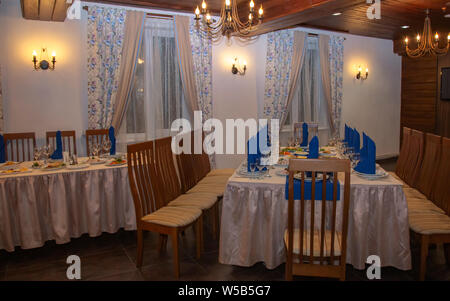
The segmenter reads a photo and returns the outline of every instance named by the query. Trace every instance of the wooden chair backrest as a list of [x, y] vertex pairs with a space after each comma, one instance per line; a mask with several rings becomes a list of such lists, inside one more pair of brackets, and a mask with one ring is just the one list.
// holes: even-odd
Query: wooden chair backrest
[[[339, 267], [345, 270], [346, 258], [346, 246], [348, 223], [350, 188], [350, 160], [305, 159], [291, 159], [289, 162], [288, 173], [289, 171], [288, 204], [288, 261], [293, 262], [294, 223], [294, 173], [301, 172], [301, 195], [300, 204], [299, 239], [300, 244], [298, 258], [300, 264], [305, 264], [314, 265], [317, 260], [314, 257], [314, 247], [315, 215], [315, 199], [316, 183], [315, 172], [333, 173], [333, 195], [330, 227], [331, 225], [331, 246], [329, 259], [324, 257], [325, 252], [324, 245], [326, 227], [325, 222], [327, 218], [326, 213], [326, 204], [327, 202], [326, 197], [321, 200], [321, 212], [320, 227], [320, 256], [319, 261], [321, 266], [327, 260], [332, 266], [335, 261], [334, 240], [335, 242], [335, 231], [340, 231], [336, 229], [337, 205], [337, 195], [338, 173], [343, 172], [345, 176], [343, 199], [339, 200], [343, 203], [341, 238], [341, 255], [335, 259], [339, 259]], [[304, 255], [304, 238], [305, 224], [305, 182], [306, 172], [312, 172], [311, 186], [310, 215], [309, 227], [310, 229], [310, 247], [309, 256]], [[326, 185], [322, 185], [322, 196], [326, 196]], [[309, 263], [304, 263], [306, 258]]]
[[424, 134], [423, 132], [412, 129], [410, 138], [408, 155], [407, 160], [407, 166], [405, 169], [405, 174], [403, 179], [407, 184], [411, 186], [416, 187], [417, 182], [420, 169], [423, 158], [424, 148]]
[[432, 201], [439, 207], [445, 211], [447, 215], [450, 215], [450, 187], [449, 183], [450, 173], [450, 139], [443, 137], [442, 142], [441, 157], [437, 168], [437, 172], [435, 178], [433, 179], [434, 185], [432, 192]]
[[[176, 159], [179, 173], [180, 177], [181, 187], [182, 192], [184, 193], [194, 187], [198, 183], [194, 170], [195, 170], [193, 162], [192, 148], [190, 153], [183, 153], [176, 155]], [[180, 147], [183, 147], [184, 141], [183, 139], [180, 143]]]
[[[204, 178], [210, 171], [209, 159], [207, 154], [205, 154], [203, 148], [203, 144], [204, 138], [202, 132], [202, 138], [201, 142], [202, 142], [201, 154], [196, 154], [195, 151], [195, 144], [194, 131], [192, 131], [191, 134], [192, 160], [194, 168], [194, 174], [197, 182]], [[205, 165], [206, 161], [207, 157], [208, 163], [209, 164]]]
[[91, 145], [94, 143], [99, 144], [103, 143], [104, 140], [109, 140], [109, 130], [107, 129], [95, 129], [93, 130], [86, 130], [86, 151], [87, 151], [86, 155], [89, 156], [91, 155]]
[[421, 167], [419, 171], [419, 177], [417, 183], [417, 189], [430, 199], [431, 199], [432, 195], [432, 190], [435, 179], [436, 172], [440, 163], [441, 152], [442, 148], [442, 137], [432, 134], [426, 133], [425, 151]]
[[24, 133], [4, 133], [5, 155], [6, 161], [18, 161], [16, 162], [30, 161], [34, 160], [34, 149], [36, 146], [36, 140], [34, 132], [28, 132]]
[[403, 137], [402, 144], [399, 156], [397, 161], [395, 173], [401, 178], [403, 179], [405, 175], [405, 168], [406, 170], [408, 164], [407, 159], [409, 150], [409, 146], [411, 133], [411, 129], [406, 127], [403, 127]]
[[160, 201], [162, 192], [160, 190], [158, 178], [155, 168], [154, 142], [152, 141], [142, 143], [127, 145], [128, 177], [135, 207], [137, 224], [140, 222], [142, 217], [155, 211], [165, 205]]
[[[61, 136], [63, 151], [68, 151], [70, 155], [71, 154], [77, 154], [76, 145], [76, 132], [74, 131], [61, 131]], [[46, 133], [46, 140], [47, 144], [52, 144], [56, 149], [56, 137], [57, 131], [51, 131]]]
[[168, 137], [155, 140], [155, 165], [156, 173], [160, 180], [161, 187], [164, 192], [164, 196], [163, 200], [164, 204], [166, 204], [181, 195], [181, 188], [177, 173], [175, 168], [175, 164], [172, 150], [171, 145], [172, 137]]

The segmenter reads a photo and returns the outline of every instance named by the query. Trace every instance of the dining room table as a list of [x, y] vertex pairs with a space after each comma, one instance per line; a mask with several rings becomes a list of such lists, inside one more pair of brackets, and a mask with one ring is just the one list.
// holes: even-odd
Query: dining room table
[[[223, 197], [221, 216], [219, 255], [219, 262], [223, 264], [248, 267], [262, 261], [267, 269], [274, 269], [286, 261], [286, 253], [284, 241], [284, 233], [287, 228], [288, 210], [288, 202], [286, 198], [286, 166], [276, 164], [268, 167], [268, 171], [259, 177], [247, 176], [246, 171], [246, 165], [244, 161], [229, 179]], [[376, 179], [367, 179], [352, 171], [350, 178], [350, 195], [346, 262], [356, 269], [365, 269], [367, 264], [372, 264], [367, 258], [372, 255], [380, 256], [381, 266], [390, 266], [402, 270], [411, 270], [411, 258], [407, 202], [402, 187], [402, 183], [387, 173], [384, 177]], [[343, 200], [343, 174], [338, 174], [340, 186], [340, 200]], [[342, 158], [334, 147], [326, 148], [327, 152], [335, 153], [337, 158]], [[342, 201], [338, 201], [338, 212], [342, 212]], [[342, 215], [338, 214], [337, 218], [340, 225]], [[378, 164], [376, 170], [384, 171]], [[320, 217], [320, 212], [315, 212], [316, 215]]]
[[13, 251], [18, 247], [29, 249], [43, 246], [47, 240], [55, 240], [57, 244], [63, 244], [86, 233], [92, 237], [100, 236], [103, 232], [114, 233], [120, 229], [131, 230], [136, 230], [135, 210], [128, 180], [128, 173], [126, 161], [121, 164], [109, 164], [115, 159], [105, 160], [98, 160], [93, 164], [88, 163], [88, 158], [78, 158], [78, 164], [72, 166], [68, 164], [54, 164], [55, 168], [33, 168], [34, 162], [21, 162], [14, 165], [14, 172], [6, 172], [7, 166], [0, 167], [0, 250]]

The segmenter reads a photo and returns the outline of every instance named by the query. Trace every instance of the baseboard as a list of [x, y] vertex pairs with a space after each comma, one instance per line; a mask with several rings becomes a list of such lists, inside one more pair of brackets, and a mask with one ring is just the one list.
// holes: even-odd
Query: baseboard
[[399, 154], [397, 153], [393, 153], [389, 154], [385, 154], [376, 156], [376, 160], [382, 160], [389, 159], [393, 158], [398, 157]]

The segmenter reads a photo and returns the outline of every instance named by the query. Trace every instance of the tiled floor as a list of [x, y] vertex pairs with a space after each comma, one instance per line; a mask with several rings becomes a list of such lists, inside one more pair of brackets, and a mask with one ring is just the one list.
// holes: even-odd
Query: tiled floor
[[[159, 255], [156, 249], [157, 235], [153, 233], [145, 233], [144, 261], [141, 269], [135, 268], [136, 248], [136, 241], [135, 232], [121, 231], [115, 234], [104, 234], [100, 237], [92, 238], [85, 235], [64, 245], [57, 245], [53, 242], [47, 242], [44, 247], [30, 250], [21, 250], [11, 253], [0, 251], [0, 280], [67, 280], [66, 273], [67, 266], [66, 259], [69, 255], [78, 255], [81, 259], [81, 276], [83, 280], [95, 280], [99, 281], [112, 280], [174, 280], [173, 271], [171, 246], [170, 239], [167, 248], [167, 253]], [[273, 270], [268, 270], [260, 263], [248, 268], [224, 265], [218, 263], [218, 242], [211, 237], [209, 231], [205, 231], [205, 252], [200, 260], [195, 260], [195, 240], [193, 231], [189, 229], [181, 239], [180, 247], [181, 255], [181, 275], [180, 280], [258, 280], [275, 281], [284, 279], [284, 264]], [[427, 280], [445, 280], [450, 281], [450, 269], [445, 263], [442, 246], [430, 249], [430, 255], [428, 259]], [[394, 268], [382, 268], [382, 280], [415, 280], [418, 266], [419, 250], [418, 245], [412, 245], [413, 271], [401, 271]], [[366, 281], [366, 271], [358, 271], [347, 265], [347, 280]], [[395, 162], [385, 161], [380, 163], [389, 170], [393, 169]], [[303, 278], [297, 277], [296, 280], [318, 280], [313, 278]]]

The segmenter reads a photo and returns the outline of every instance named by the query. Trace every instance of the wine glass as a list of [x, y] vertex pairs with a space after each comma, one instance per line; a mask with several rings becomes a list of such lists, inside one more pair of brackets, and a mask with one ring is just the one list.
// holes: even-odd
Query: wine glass
[[111, 141], [109, 139], [105, 139], [102, 144], [102, 148], [106, 156], [107, 155], [110, 153], [111, 145]]
[[97, 157], [99, 153], [100, 149], [100, 145], [96, 143], [93, 143], [92, 148], [92, 155], [93, 157]]
[[35, 148], [34, 149], [34, 159], [35, 161], [39, 161], [40, 157], [41, 159], [42, 153], [42, 149], [37, 147]]
[[45, 161], [44, 159], [44, 164], [47, 164], [51, 154], [53, 153], [53, 147], [49, 144], [44, 146], [42, 152], [45, 157], [44, 156]]
[[253, 174], [254, 173], [256, 168], [256, 164], [254, 163], [250, 163], [250, 170]]

